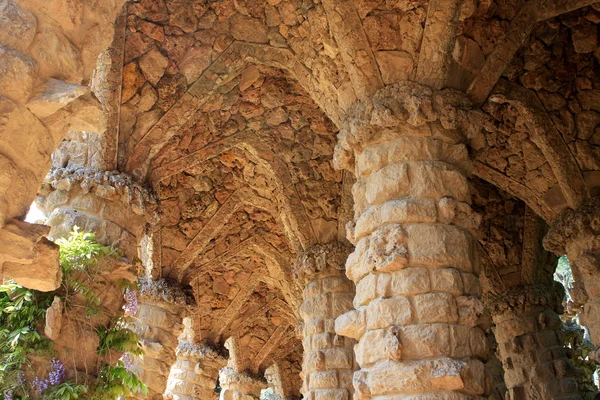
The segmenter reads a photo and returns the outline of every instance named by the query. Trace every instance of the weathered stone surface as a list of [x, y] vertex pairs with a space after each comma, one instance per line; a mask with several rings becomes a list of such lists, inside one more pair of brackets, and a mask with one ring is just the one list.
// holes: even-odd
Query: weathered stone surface
[[43, 87], [40, 93], [36, 94], [27, 104], [27, 108], [35, 114], [39, 118], [46, 118], [84, 94], [89, 90], [86, 86], [71, 84], [51, 78]]

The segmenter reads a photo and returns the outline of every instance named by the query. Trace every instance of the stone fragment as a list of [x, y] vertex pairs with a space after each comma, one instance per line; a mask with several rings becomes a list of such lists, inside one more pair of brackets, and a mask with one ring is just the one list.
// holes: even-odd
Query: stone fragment
[[123, 67], [123, 78], [121, 99], [122, 103], [129, 101], [137, 92], [139, 88], [143, 85], [145, 81], [144, 77], [140, 71], [136, 62], [131, 62]]
[[32, 93], [35, 76], [35, 64], [32, 59], [12, 49], [0, 45], [0, 95], [4, 96], [16, 102], [22, 103], [26, 103]]
[[154, 47], [141, 57], [139, 61], [139, 66], [144, 76], [151, 84], [155, 86], [162, 77], [169, 62], [167, 57], [161, 53], [161, 52], [158, 48]]
[[11, 0], [6, 0], [0, 3], [0, 37], [0, 43], [5, 45], [18, 51], [24, 52], [33, 41], [37, 30], [37, 21], [34, 15]]
[[390, 84], [409, 79], [412, 75], [414, 63], [411, 54], [403, 51], [379, 51], [374, 54], [379, 67], [384, 84]]
[[597, 25], [592, 23], [588, 21], [584, 21], [581, 24], [571, 28], [571, 36], [574, 48], [577, 53], [589, 53], [594, 51], [598, 46], [598, 30]]
[[188, 83], [190, 84], [197, 80], [204, 70], [211, 64], [212, 60], [213, 48], [210, 46], [192, 46], [187, 50], [185, 55], [179, 63], [180, 71], [185, 77]]
[[59, 296], [55, 296], [53, 301], [50, 307], [46, 311], [44, 333], [50, 340], [56, 341], [59, 337], [62, 326], [62, 302]]
[[259, 43], [266, 43], [269, 41], [267, 33], [266, 26], [261, 23], [260, 20], [240, 14], [236, 14], [231, 20], [231, 34], [235, 39], [248, 42]]
[[12, 279], [18, 284], [24, 287], [45, 292], [56, 290], [60, 286], [62, 278], [62, 273], [58, 259], [59, 257], [59, 246], [42, 237], [36, 244], [34, 248], [34, 257], [30, 262], [25, 264], [18, 262], [4, 262], [2, 269], [3, 278], [8, 279]]
[[36, 95], [27, 103], [27, 108], [40, 118], [43, 118], [51, 115], [84, 94], [88, 92], [89, 87], [70, 83], [50, 78], [42, 88], [40, 93]]

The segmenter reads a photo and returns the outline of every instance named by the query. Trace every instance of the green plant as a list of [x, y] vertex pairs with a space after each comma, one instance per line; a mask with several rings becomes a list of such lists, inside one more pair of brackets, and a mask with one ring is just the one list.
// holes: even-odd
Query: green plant
[[143, 353], [140, 343], [140, 339], [137, 334], [126, 327], [127, 321], [123, 318], [118, 321], [112, 327], [102, 328], [98, 330], [98, 334], [100, 341], [97, 352], [102, 355], [106, 355], [109, 351], [114, 350], [121, 352], [126, 352], [136, 356], [141, 356]]
[[[104, 257], [121, 255], [118, 251], [96, 242], [93, 234], [82, 232], [76, 227], [67, 238], [55, 241], [60, 245], [60, 259], [63, 276], [61, 288], [55, 292], [43, 293], [21, 287], [12, 282], [5, 282], [0, 288], [0, 400], [31, 399], [31, 393], [38, 393], [42, 399], [61, 400], [83, 399], [92, 400], [112, 400], [138, 392], [147, 393], [147, 388], [123, 361], [119, 360], [115, 365], [103, 364], [96, 379], [84, 384], [50, 377], [50, 384], [35, 378], [44, 385], [32, 385], [25, 382], [24, 372], [29, 366], [28, 356], [45, 354], [50, 357], [52, 350], [52, 342], [37, 331], [44, 321], [46, 310], [51, 304], [54, 296], [62, 297], [68, 309], [74, 295], [78, 293], [84, 296], [87, 317], [93, 315], [100, 311], [100, 300], [88, 284], [96, 279], [98, 262]], [[109, 355], [111, 351], [138, 356], [143, 354], [138, 335], [127, 328], [128, 319], [121, 314], [108, 326], [97, 330], [100, 342], [97, 352], [101, 355]], [[131, 295], [131, 284], [119, 281], [117, 287]], [[61, 364], [57, 359], [52, 362]]]
[[53, 298], [51, 294], [42, 293], [20, 287], [13, 282], [7, 282], [0, 286], [0, 389], [2, 393], [10, 393], [22, 397], [28, 390], [23, 379], [23, 369], [28, 363], [28, 356], [49, 352], [52, 346], [51, 342], [37, 331], [36, 326], [40, 320], [44, 318], [46, 310], [50, 305]]
[[144, 383], [140, 381], [137, 375], [127, 369], [123, 362], [120, 359], [115, 366], [106, 365], [100, 373], [94, 393], [91, 399], [96, 400], [113, 400], [124, 396], [128, 396], [140, 392], [144, 395], [148, 393], [148, 389]]

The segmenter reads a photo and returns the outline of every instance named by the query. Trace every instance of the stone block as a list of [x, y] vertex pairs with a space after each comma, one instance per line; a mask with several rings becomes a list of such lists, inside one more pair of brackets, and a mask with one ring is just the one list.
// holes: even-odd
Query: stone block
[[315, 371], [310, 374], [309, 383], [309, 389], [317, 389], [336, 388], [338, 384], [337, 371]]
[[459, 271], [453, 268], [444, 268], [442, 269], [432, 270], [430, 275], [431, 279], [431, 290], [437, 292], [446, 292], [456, 296], [460, 296], [464, 293], [462, 277]]
[[431, 285], [428, 268], [419, 267], [410, 267], [399, 271], [394, 271], [391, 275], [391, 280], [389, 288], [388, 295], [411, 295], [431, 292]]
[[482, 360], [486, 360], [489, 356], [489, 349], [487, 337], [482, 329], [478, 327], [474, 327], [469, 329], [469, 339], [471, 350], [471, 354], [476, 357]]
[[358, 308], [360, 309], [350, 311], [337, 317], [335, 324], [335, 330], [336, 334], [359, 340], [364, 333], [366, 328], [365, 313], [365, 307]]
[[462, 272], [472, 272], [472, 240], [469, 233], [455, 226], [445, 225], [415, 224], [404, 227], [408, 234], [408, 245], [410, 265], [416, 265], [438, 267], [453, 267]]
[[450, 293], [428, 293], [414, 296], [413, 301], [412, 301], [415, 314], [415, 319], [420, 323], [434, 323], [439, 322], [456, 323], [458, 320], [458, 312], [455, 298]]
[[323, 322], [324, 322], [322, 318], [311, 318], [309, 319], [305, 319], [304, 322], [304, 337], [324, 332], [324, 326]]
[[320, 333], [322, 334], [317, 334], [310, 337], [311, 347], [313, 349], [317, 350], [324, 349], [332, 347], [332, 345], [333, 335], [329, 333]]
[[431, 198], [439, 200], [445, 197], [449, 197], [459, 201], [470, 202], [470, 193], [468, 181], [463, 173], [454, 169], [450, 165], [439, 162], [411, 162], [408, 171], [408, 175], [410, 183], [410, 196], [417, 198]]
[[382, 360], [394, 360], [398, 361], [402, 358], [401, 349], [401, 345], [396, 328], [392, 329], [380, 329], [367, 332], [355, 347], [356, 360], [362, 368], [366, 368]]
[[410, 324], [412, 321], [411, 307], [410, 302], [406, 297], [398, 296], [384, 299], [379, 298], [370, 302], [366, 310], [366, 315], [367, 329], [372, 330], [390, 327], [393, 325], [402, 326]]
[[350, 395], [346, 389], [328, 389], [324, 390], [318, 390], [314, 391], [313, 395], [314, 400], [350, 400]]
[[356, 222], [355, 231], [355, 238], [358, 240], [371, 233], [383, 225], [396, 224], [429, 223], [435, 223], [437, 219], [437, 212], [434, 199], [422, 199], [405, 198], [401, 199], [388, 201], [382, 204], [371, 206], [362, 213]]
[[351, 369], [353, 365], [353, 352], [351, 348], [341, 348], [339, 347], [337, 348], [326, 349], [321, 351], [324, 357], [324, 361], [325, 369]]
[[322, 290], [325, 292], [333, 293], [354, 292], [354, 286], [351, 281], [344, 276], [332, 276], [321, 280]]
[[365, 193], [365, 197], [368, 203], [372, 205], [380, 204], [390, 200], [408, 196], [410, 192], [410, 185], [408, 175], [408, 168], [407, 164], [390, 164], [372, 173], [366, 180]]
[[412, 360], [416, 360], [435, 357], [448, 357], [451, 353], [451, 339], [448, 324], [418, 324], [401, 328], [399, 336], [402, 347], [403, 359]]
[[430, 382], [431, 370], [431, 362], [400, 362], [389, 360], [384, 360], [369, 368], [368, 373], [368, 387], [372, 397], [386, 395], [390, 393], [425, 393], [431, 390], [432, 386]]
[[515, 319], [510, 319], [496, 326], [495, 331], [496, 340], [500, 343], [509, 341], [511, 339], [528, 333], [532, 333], [537, 331], [537, 325], [535, 321], [530, 319], [518, 318], [513, 318]]
[[332, 317], [336, 317], [353, 309], [353, 302], [354, 294], [350, 292], [346, 293], [329, 293], [331, 308], [330, 312], [328, 316]]
[[358, 308], [364, 305], [366, 305], [377, 296], [376, 290], [377, 286], [377, 275], [373, 274], [369, 274], [358, 282], [356, 289], [356, 294], [353, 302], [354, 308]]
[[318, 295], [306, 298], [302, 304], [299, 311], [301, 316], [305, 319], [314, 318], [325, 318], [329, 316], [331, 307], [330, 304], [330, 299], [327, 293]]
[[355, 249], [348, 257], [345, 264], [347, 277], [356, 284], [364, 277], [368, 275], [372, 269], [367, 257], [370, 244], [370, 237], [365, 237], [357, 242]]
[[460, 325], [449, 325], [450, 348], [451, 352], [449, 355], [454, 358], [463, 358], [470, 357], [472, 353], [470, 342], [470, 332], [471, 328], [466, 326]]

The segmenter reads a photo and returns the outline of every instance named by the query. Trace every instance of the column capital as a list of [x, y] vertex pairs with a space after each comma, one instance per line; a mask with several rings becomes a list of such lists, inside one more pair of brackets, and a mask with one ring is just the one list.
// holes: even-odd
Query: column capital
[[485, 117], [481, 111], [473, 109], [470, 100], [461, 92], [451, 89], [436, 91], [419, 83], [405, 81], [383, 87], [371, 97], [354, 103], [343, 122], [334, 154], [334, 164], [337, 169], [346, 169], [353, 171], [357, 156], [367, 144], [403, 136], [432, 137], [451, 144], [464, 143], [481, 129]]
[[562, 255], [567, 254], [570, 260], [574, 261], [583, 253], [590, 250], [600, 249], [600, 197], [593, 197], [576, 210], [568, 209], [564, 210], [556, 219], [553, 223], [544, 239], [544, 247], [558, 255]]
[[225, 390], [230, 390], [240, 392], [246, 395], [251, 395], [257, 398], [260, 396], [261, 391], [267, 387], [267, 381], [260, 377], [251, 375], [246, 372], [238, 372], [234, 369], [230, 367], [226, 367], [221, 369], [219, 376], [220, 386]]
[[537, 311], [542, 307], [546, 309], [559, 310], [562, 306], [562, 302], [564, 295], [564, 290], [558, 282], [552, 282], [552, 285], [544, 285], [540, 284], [534, 285], [515, 286], [500, 294], [489, 293], [484, 296], [484, 301], [492, 316], [497, 316], [509, 313], [517, 312], [519, 313], [531, 311]]
[[294, 263], [293, 272], [296, 279], [306, 283], [313, 280], [330, 276], [339, 276], [345, 274], [345, 264], [349, 254], [352, 252], [352, 247], [348, 244], [339, 241], [335, 241], [327, 244], [319, 244], [315, 245], [310, 248], [299, 253]]

